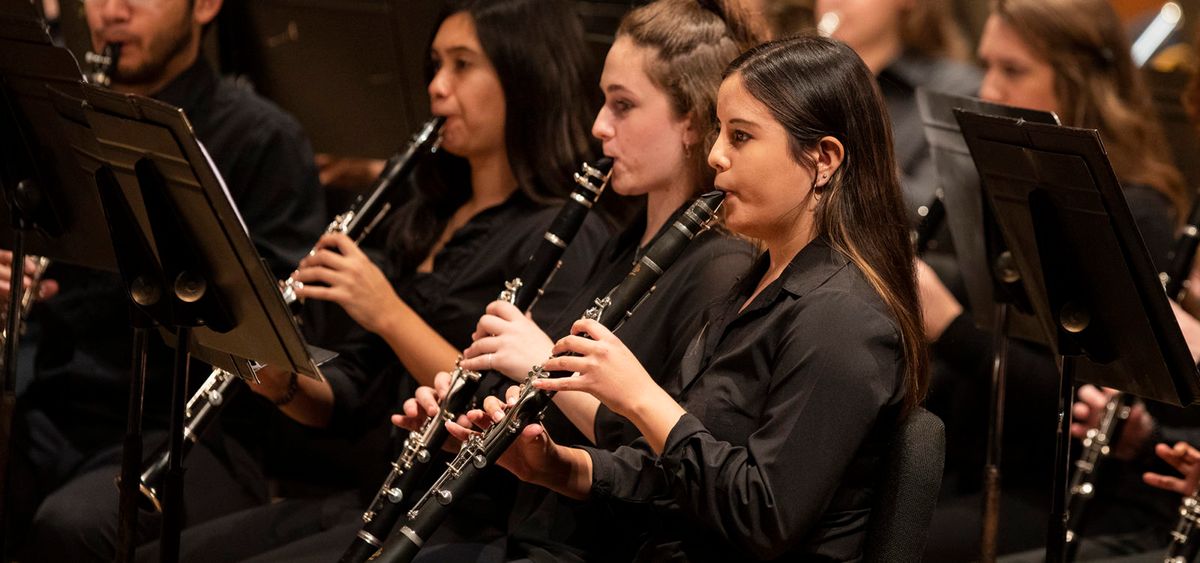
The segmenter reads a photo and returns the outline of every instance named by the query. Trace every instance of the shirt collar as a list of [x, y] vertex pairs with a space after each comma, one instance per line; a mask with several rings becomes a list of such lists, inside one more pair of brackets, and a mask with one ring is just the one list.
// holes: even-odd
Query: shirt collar
[[797, 297], [801, 297], [822, 285], [849, 263], [849, 258], [841, 252], [833, 248], [825, 237], [821, 236], [816, 238], [802, 249], [787, 266], [780, 277], [783, 289]]
[[216, 72], [203, 56], [198, 56], [194, 63], [151, 97], [180, 108], [189, 115], [195, 114], [202, 101], [209, 98], [219, 79]]

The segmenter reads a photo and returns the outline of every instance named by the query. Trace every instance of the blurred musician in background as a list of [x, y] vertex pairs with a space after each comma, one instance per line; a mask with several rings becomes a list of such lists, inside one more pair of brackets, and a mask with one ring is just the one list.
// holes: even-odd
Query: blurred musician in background
[[[36, 379], [21, 400], [11, 490], [20, 509], [30, 512], [43, 499], [29, 538], [31, 558], [43, 560], [80, 560], [53, 549], [70, 544], [88, 544], [98, 560], [111, 560], [114, 552], [117, 499], [114, 488], [125, 425], [131, 358], [130, 306], [118, 276], [59, 264], [48, 272], [39, 296], [45, 301], [34, 310], [42, 327], [36, 360]], [[221, 9], [222, 0], [86, 0], [82, 3], [91, 29], [92, 47], [97, 53], [109, 42], [121, 45], [121, 56], [111, 84], [116, 91], [146, 95], [183, 108], [223, 176], [259, 250], [277, 275], [285, 276], [318, 236], [326, 218], [309, 145], [298, 122], [247, 88], [220, 78], [199, 51], [203, 31]], [[267, 500], [258, 464], [242, 444], [219, 431], [191, 456], [186, 499], [188, 520], [195, 522]], [[146, 442], [151, 449], [163, 438], [170, 387], [172, 351], [152, 336], [145, 408]], [[158, 524], [148, 517], [141, 530], [149, 536]], [[240, 438], [253, 442], [250, 431], [244, 428]], [[11, 254], [3, 252], [0, 263], [11, 259]]]
[[[1163, 267], [1187, 199], [1180, 175], [1173, 166], [1145, 86], [1129, 54], [1129, 43], [1110, 4], [1104, 0], [995, 0], [979, 46], [979, 56], [987, 69], [979, 95], [991, 102], [1056, 112], [1065, 125], [1098, 129], [1147, 247], [1157, 267]], [[1044, 541], [1045, 490], [1050, 477], [1057, 371], [1048, 353], [1017, 344], [1009, 347], [1009, 397], [1021, 397], [1019, 404], [1011, 402], [1005, 417], [1004, 502], [1001, 514], [1001, 551], [1034, 546]], [[954, 393], [964, 404], [975, 406], [958, 412], [987, 413], [985, 375], [991, 360], [990, 337], [975, 328], [969, 316], [933, 271], [921, 266], [919, 275], [926, 332], [935, 356], [946, 361], [969, 390]], [[1089, 525], [1088, 534], [1137, 530], [1150, 520], [1168, 528], [1178, 500], [1137, 493], [1142, 487], [1138, 475], [1109, 475], [1112, 484], [1101, 484], [1101, 495], [1088, 506], [1097, 512]], [[935, 560], [961, 560], [976, 553], [978, 499], [970, 497], [941, 506], [931, 531], [930, 556]], [[973, 420], [947, 418], [947, 428], [968, 429], [968, 435], [984, 436], [982, 414]]]

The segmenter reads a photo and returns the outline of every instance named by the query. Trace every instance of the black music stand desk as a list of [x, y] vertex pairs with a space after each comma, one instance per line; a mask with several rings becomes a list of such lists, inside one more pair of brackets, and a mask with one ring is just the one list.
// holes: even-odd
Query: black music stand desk
[[1070, 412], [1076, 378], [1154, 400], [1183, 406], [1193, 403], [1200, 395], [1196, 366], [1180, 331], [1097, 132], [955, 110], [956, 115], [981, 178], [986, 197], [1037, 318], [1061, 364], [1056, 459], [1053, 496], [1047, 539], [1047, 561], [1063, 561], [1065, 547], [1066, 491], [1068, 475]]

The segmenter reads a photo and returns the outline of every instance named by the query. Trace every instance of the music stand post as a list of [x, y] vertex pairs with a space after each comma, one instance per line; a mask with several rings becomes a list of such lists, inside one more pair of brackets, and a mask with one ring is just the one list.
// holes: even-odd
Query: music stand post
[[1071, 409], [1076, 379], [1177, 405], [1191, 404], [1200, 394], [1197, 371], [1096, 131], [1067, 128], [956, 110], [955, 114], [980, 175], [986, 196], [1035, 314], [1060, 362], [1054, 475], [1050, 517], [1047, 526], [1047, 561], [1060, 562], [1065, 558]]
[[317, 379], [319, 370], [267, 266], [258, 255], [220, 177], [180, 109], [148, 98], [116, 93], [85, 84], [83, 111], [105, 167], [97, 179], [118, 255], [118, 263], [132, 300], [139, 308], [173, 334], [167, 340], [176, 344], [175, 377], [172, 390], [168, 471], [164, 483], [163, 524], [160, 556], [162, 561], [177, 561], [181, 526], [183, 426], [190, 352], [205, 358], [225, 358], [232, 373], [251, 374], [247, 358]]
[[1044, 344], [1045, 337], [1019, 296], [1024, 295], [1019, 273], [1012, 265], [1012, 258], [1000, 237], [989, 207], [984, 200], [977, 171], [954, 114], [954, 109], [969, 109], [979, 113], [1017, 118], [1039, 123], [1058, 124], [1058, 118], [1052, 113], [994, 104], [977, 99], [918, 89], [917, 100], [932, 157], [940, 182], [947, 223], [954, 245], [955, 255], [967, 294], [968, 307], [977, 325], [992, 334], [992, 356], [988, 426], [983, 477], [983, 501], [980, 534], [980, 559], [982, 563], [993, 563], [997, 558], [1002, 474], [1000, 468], [1002, 453], [1008, 348], [1010, 337]]

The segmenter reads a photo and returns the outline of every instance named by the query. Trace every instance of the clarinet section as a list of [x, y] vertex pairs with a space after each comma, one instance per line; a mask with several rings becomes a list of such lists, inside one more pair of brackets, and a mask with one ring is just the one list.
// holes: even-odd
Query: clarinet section
[[[0, 331], [4, 360], [19, 358], [0, 409], [2, 561], [495, 562], [509, 561], [1200, 562], [1200, 408], [1188, 403], [1200, 390], [1200, 343], [1200, 4], [1161, 0], [429, 0], [226, 2], [210, 0], [0, 0], [0, 190], [10, 221], [0, 223], [0, 295], [19, 332]], [[122, 277], [136, 250], [118, 242], [158, 171], [174, 180], [186, 167], [210, 168], [221, 189], [170, 194], [178, 199], [223, 191], [237, 213], [217, 216], [218, 234], [258, 253], [240, 269], [263, 269], [256, 295], [212, 294], [239, 314], [280, 295], [287, 306], [257, 333], [267, 343], [286, 319], [319, 362], [319, 378], [283, 358], [238, 358], [192, 339], [188, 399], [183, 412], [183, 515], [163, 515], [162, 495], [179, 477], [167, 468], [175, 334], [150, 323], [145, 296]], [[1097, 140], [1103, 155], [1042, 167], [1044, 154], [960, 116], [957, 130], [935, 121], [920, 90], [947, 94], [973, 108], [1003, 106], [1049, 113], [1062, 125], [1018, 125]], [[86, 137], [129, 108], [187, 117], [183, 128], [89, 145]], [[1086, 331], [1119, 312], [1139, 321], [1115, 331], [1157, 362], [1096, 361]], [[210, 251], [186, 223], [181, 244], [160, 228], [144, 241], [160, 269]], [[111, 246], [117, 269], [106, 270], [58, 247], [66, 234]], [[1057, 302], [1065, 280], [1086, 289], [1133, 278], [1135, 299], [1095, 303], [1087, 290]], [[62, 205], [61, 193], [137, 194], [127, 212]], [[1080, 208], [1119, 237], [1078, 246]], [[1124, 264], [1112, 277], [1064, 275], [1062, 265]], [[192, 140], [204, 149], [160, 170], [161, 156]], [[35, 229], [10, 235], [30, 207], [41, 210]], [[1039, 180], [1024, 200], [1009, 189], [1031, 175]], [[213, 291], [237, 271], [212, 268]], [[220, 341], [219, 325], [186, 331]], [[1029, 210], [1026, 223], [1009, 222], [1013, 209]], [[989, 143], [989, 154], [952, 152]]]

